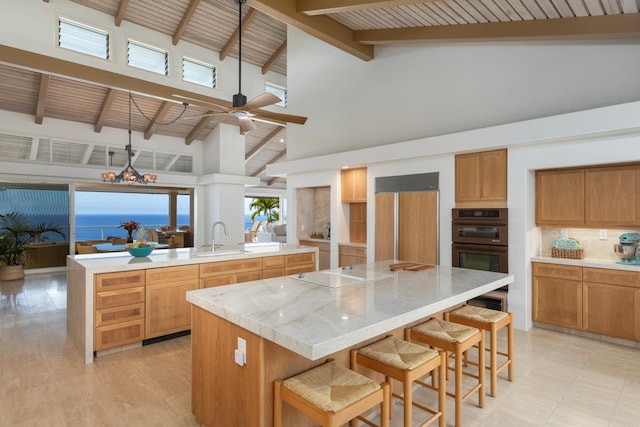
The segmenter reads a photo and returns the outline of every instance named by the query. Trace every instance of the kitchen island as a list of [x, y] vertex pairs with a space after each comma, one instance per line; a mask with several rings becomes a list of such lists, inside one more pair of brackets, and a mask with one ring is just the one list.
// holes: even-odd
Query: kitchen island
[[[192, 305], [192, 411], [203, 425], [272, 426], [272, 385], [274, 379], [287, 377], [319, 364], [330, 357], [348, 367], [348, 350], [375, 340], [386, 334], [401, 336], [404, 328], [470, 299], [513, 282], [513, 275], [473, 270], [436, 266], [423, 271], [390, 271], [389, 265], [397, 261], [393, 260], [342, 268], [187, 292], [187, 299]], [[285, 405], [283, 425], [307, 426], [312, 423]]]
[[213, 252], [200, 252], [193, 248], [168, 249], [156, 250], [146, 257], [134, 257], [125, 252], [67, 256], [67, 330], [69, 336], [81, 353], [86, 364], [92, 363], [95, 355], [105, 352], [118, 351], [142, 345], [143, 341], [190, 330], [190, 307], [185, 298], [186, 291], [201, 288], [264, 278], [317, 270], [317, 248], [276, 243], [226, 246]]

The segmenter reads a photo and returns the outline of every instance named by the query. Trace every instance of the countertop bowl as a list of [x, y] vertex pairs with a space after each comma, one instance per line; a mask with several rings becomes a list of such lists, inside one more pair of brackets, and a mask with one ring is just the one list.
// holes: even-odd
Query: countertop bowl
[[128, 252], [135, 257], [144, 257], [149, 255], [154, 249], [151, 245], [147, 247], [128, 248]]
[[639, 247], [635, 245], [614, 244], [614, 251], [617, 256], [622, 260], [627, 261], [631, 260], [635, 258]]

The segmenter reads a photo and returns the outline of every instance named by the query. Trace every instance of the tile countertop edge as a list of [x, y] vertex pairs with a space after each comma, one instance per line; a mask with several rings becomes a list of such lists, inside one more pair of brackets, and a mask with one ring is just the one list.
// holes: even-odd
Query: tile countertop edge
[[[317, 360], [344, 349], [353, 347], [362, 342], [395, 329], [405, 326], [477, 296], [496, 289], [513, 282], [514, 276], [510, 275], [473, 289], [424, 306], [360, 328], [356, 330], [344, 333], [339, 336], [314, 344], [306, 343], [265, 325], [258, 321], [224, 309], [208, 298], [200, 296], [200, 292], [196, 291], [187, 292], [187, 301], [205, 310], [283, 347], [311, 360]], [[227, 285], [230, 287], [239, 285]]]
[[567, 265], [586, 267], [611, 269], [627, 271], [640, 272], [640, 265], [626, 264], [618, 264], [615, 260], [591, 258], [575, 259], [540, 256], [530, 258], [530, 262], [548, 263], [552, 264]]

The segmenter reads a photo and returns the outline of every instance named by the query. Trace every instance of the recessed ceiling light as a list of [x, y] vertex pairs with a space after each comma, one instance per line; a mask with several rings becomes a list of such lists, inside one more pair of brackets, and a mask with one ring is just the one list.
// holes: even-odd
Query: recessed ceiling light
[[284, 138], [281, 138], [280, 141], [282, 143], [284, 143]]

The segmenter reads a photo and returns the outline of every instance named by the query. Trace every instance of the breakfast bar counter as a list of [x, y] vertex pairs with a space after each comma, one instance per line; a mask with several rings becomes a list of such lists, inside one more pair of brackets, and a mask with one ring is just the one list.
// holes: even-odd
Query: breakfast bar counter
[[[341, 268], [187, 292], [187, 299], [192, 305], [192, 411], [204, 426], [233, 425], [272, 426], [272, 384], [274, 379], [287, 377], [319, 364], [329, 357], [348, 367], [348, 350], [374, 340], [389, 333], [400, 336], [403, 328], [470, 299], [513, 282], [513, 275], [475, 270], [436, 266], [420, 271], [390, 271], [389, 265], [398, 261], [389, 260], [345, 269]], [[284, 425], [311, 426], [294, 411], [284, 408]]]

